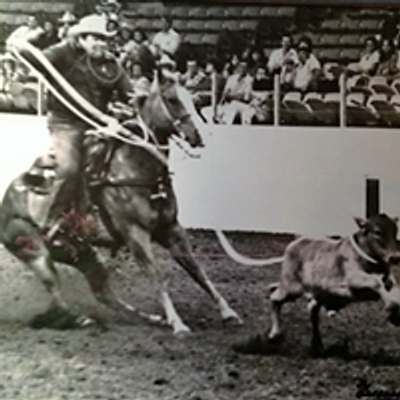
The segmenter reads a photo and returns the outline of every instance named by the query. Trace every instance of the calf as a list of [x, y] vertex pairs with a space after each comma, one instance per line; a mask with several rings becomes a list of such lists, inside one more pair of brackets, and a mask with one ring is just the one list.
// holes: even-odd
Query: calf
[[391, 266], [400, 262], [400, 255], [396, 239], [397, 233], [397, 219], [392, 219], [383, 213], [364, 220], [359, 218], [355, 219], [359, 229], [355, 234], [350, 237], [337, 240], [323, 239], [319, 240], [304, 238], [300, 238], [292, 242], [287, 248], [284, 254], [280, 282], [271, 287], [272, 317], [272, 325], [269, 335], [269, 340], [274, 341], [279, 339], [282, 335], [280, 316], [281, 307], [285, 302], [294, 300], [305, 294], [311, 298], [309, 305], [310, 315], [313, 329], [312, 342], [312, 353], [316, 355], [323, 353], [323, 346], [319, 329], [319, 310], [323, 306], [329, 311], [336, 311], [353, 302], [382, 299], [390, 322], [396, 325], [400, 325], [400, 288], [390, 270]]

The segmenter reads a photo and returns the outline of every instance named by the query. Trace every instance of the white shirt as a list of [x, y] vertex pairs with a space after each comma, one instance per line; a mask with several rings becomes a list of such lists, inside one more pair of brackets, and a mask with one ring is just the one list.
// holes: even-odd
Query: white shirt
[[379, 50], [378, 52], [377, 50], [370, 54], [364, 54], [361, 58], [359, 62], [359, 65], [362, 72], [368, 72], [366, 73], [373, 71], [374, 69], [378, 64], [380, 60]]
[[313, 71], [321, 69], [321, 65], [317, 58], [312, 54], [310, 54], [305, 63], [297, 65], [296, 74], [294, 80], [294, 88], [304, 91], [307, 90], [310, 83], [313, 78]]
[[164, 52], [174, 55], [176, 52], [181, 42], [181, 38], [179, 34], [174, 29], [170, 28], [167, 32], [161, 31], [156, 34], [153, 39], [152, 43], [155, 47], [160, 49]]
[[268, 62], [268, 68], [270, 72], [271, 73], [278, 69], [282, 68], [284, 61], [289, 58], [293, 60], [296, 65], [298, 62], [298, 58], [297, 53], [295, 49], [290, 49], [288, 52], [284, 53], [283, 48], [281, 48], [272, 51]]

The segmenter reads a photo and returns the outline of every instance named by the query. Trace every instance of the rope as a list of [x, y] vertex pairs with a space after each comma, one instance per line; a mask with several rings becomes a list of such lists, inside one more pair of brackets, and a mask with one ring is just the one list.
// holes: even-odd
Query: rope
[[283, 262], [284, 257], [275, 257], [267, 259], [255, 259], [244, 256], [238, 253], [233, 247], [223, 232], [219, 230], [215, 230], [216, 235], [222, 247], [231, 259], [235, 261], [240, 264], [248, 266], [268, 266], [279, 263]]
[[[36, 48], [31, 44], [27, 42], [19, 40], [14, 40], [12, 50], [16, 57], [36, 73], [42, 77], [49, 89], [67, 108], [84, 121], [100, 132], [130, 145], [143, 147], [165, 165], [168, 166], [168, 160], [157, 148], [131, 132], [125, 128], [115, 119], [105, 114], [98, 109], [77, 92], [67, 80], [60, 74], [46, 57]], [[21, 53], [24, 50], [34, 57], [37, 62], [38, 60], [49, 73], [52, 79], [63, 88], [72, 99], [83, 108], [83, 110], [89, 113], [91, 117], [86, 115], [63, 96], [59, 92], [49, 80], [49, 78], [35, 68], [31, 62], [26, 59]], [[115, 121], [115, 131], [110, 128], [111, 121]]]

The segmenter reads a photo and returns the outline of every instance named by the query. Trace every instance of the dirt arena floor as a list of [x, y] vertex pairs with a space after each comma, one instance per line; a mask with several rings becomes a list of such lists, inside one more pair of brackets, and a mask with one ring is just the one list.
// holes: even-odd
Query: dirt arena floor
[[[34, 277], [4, 251], [0, 251], [0, 284], [0, 399], [41, 400], [71, 399], [198, 400], [265, 400], [322, 399], [343, 400], [361, 398], [400, 398], [400, 330], [387, 324], [381, 311], [382, 303], [371, 303], [351, 306], [332, 318], [322, 314], [322, 330], [328, 352], [325, 358], [311, 358], [308, 353], [311, 329], [304, 300], [284, 307], [283, 317], [288, 332], [278, 354], [244, 354], [233, 351], [234, 344], [257, 344], [256, 336], [269, 328], [268, 284], [277, 280], [280, 267], [246, 267], [238, 265], [225, 255], [211, 231], [191, 231], [190, 235], [196, 257], [204, 266], [212, 280], [246, 322], [242, 327], [224, 326], [210, 300], [184, 272], [170, 262], [163, 251], [157, 250], [158, 258], [170, 276], [171, 294], [182, 317], [193, 330], [192, 334], [177, 338], [166, 328], [137, 323], [133, 325], [122, 321], [117, 315], [110, 315], [109, 329], [60, 330], [28, 328], [23, 322], [45, 309], [49, 300]], [[104, 249], [103, 254], [113, 272], [113, 284], [126, 300], [140, 306], [143, 311], [160, 313], [161, 309], [149, 280], [124, 251], [112, 260]], [[280, 256], [291, 237], [283, 235], [230, 233], [229, 237], [239, 252], [256, 257]], [[85, 292], [87, 288], [75, 271], [61, 267], [64, 294], [77, 306], [89, 308], [104, 313]], [[247, 346], [248, 352], [257, 351], [256, 346]]]

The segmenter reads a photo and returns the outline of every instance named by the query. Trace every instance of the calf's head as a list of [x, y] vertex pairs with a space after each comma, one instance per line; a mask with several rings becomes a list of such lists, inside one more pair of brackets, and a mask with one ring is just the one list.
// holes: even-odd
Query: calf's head
[[380, 214], [371, 217], [365, 220], [360, 218], [355, 218], [355, 220], [360, 229], [357, 235], [358, 239], [370, 256], [380, 262], [383, 262], [388, 265], [393, 265], [400, 264], [400, 251], [399, 244], [397, 240], [398, 226], [397, 227], [398, 218], [391, 218], [385, 214]]

